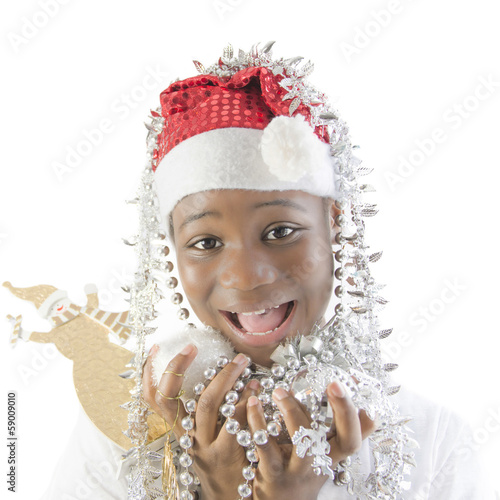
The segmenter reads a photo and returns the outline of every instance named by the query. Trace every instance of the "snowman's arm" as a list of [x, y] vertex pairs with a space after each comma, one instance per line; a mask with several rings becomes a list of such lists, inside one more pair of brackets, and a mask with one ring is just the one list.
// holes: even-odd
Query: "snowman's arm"
[[[29, 337], [29, 341], [33, 342], [42, 343], [53, 343], [54, 341], [54, 336], [53, 331], [55, 330], [52, 330], [48, 332], [30, 332]], [[24, 338], [24, 335], [23, 337], [24, 340], [28, 340], [28, 339]]]
[[12, 327], [12, 331], [10, 341], [11, 348], [15, 346], [19, 338], [26, 342], [31, 341], [31, 342], [46, 343], [52, 343], [54, 337], [52, 333], [54, 329], [48, 332], [34, 332], [23, 329], [21, 325], [22, 319], [21, 315], [14, 317], [8, 314], [7, 318], [11, 323]]
[[22, 315], [15, 316], [14, 318], [11, 314], [7, 315], [7, 319], [11, 324], [12, 331], [11, 332], [10, 339], [9, 343], [12, 348], [14, 348], [17, 342], [18, 338], [23, 338], [23, 340], [26, 340], [26, 337], [29, 337], [30, 332], [26, 332], [22, 329], [21, 325], [22, 319]]
[[84, 292], [86, 293], [87, 297], [87, 307], [94, 308], [98, 308], [99, 303], [98, 298], [98, 292], [97, 288], [95, 284], [87, 284], [84, 288]]

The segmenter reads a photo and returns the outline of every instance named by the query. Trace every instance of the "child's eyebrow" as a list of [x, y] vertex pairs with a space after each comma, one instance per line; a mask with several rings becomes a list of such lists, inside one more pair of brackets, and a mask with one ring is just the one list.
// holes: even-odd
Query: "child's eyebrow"
[[253, 204], [253, 208], [257, 208], [269, 206], [277, 206], [275, 205], [289, 207], [305, 212], [307, 212], [306, 208], [299, 204], [291, 200], [287, 199], [275, 199], [275, 200], [264, 202], [258, 203], [254, 205]]
[[[258, 203], [252, 206], [253, 209], [270, 206], [281, 206], [290, 207], [299, 210], [303, 212], [307, 212], [306, 208], [299, 204], [291, 200], [287, 199], [275, 199], [275, 200]], [[202, 212], [189, 215], [182, 223], [179, 228], [180, 230], [187, 225], [202, 218], [210, 216], [221, 218], [222, 214], [217, 211], [211, 211], [207, 210]]]
[[180, 230], [181, 229], [188, 224], [198, 220], [205, 217], [210, 216], [218, 217], [218, 218], [222, 217], [222, 213], [215, 211], [205, 211], [198, 213], [192, 214], [186, 217], [186, 218], [181, 225], [179, 229]]

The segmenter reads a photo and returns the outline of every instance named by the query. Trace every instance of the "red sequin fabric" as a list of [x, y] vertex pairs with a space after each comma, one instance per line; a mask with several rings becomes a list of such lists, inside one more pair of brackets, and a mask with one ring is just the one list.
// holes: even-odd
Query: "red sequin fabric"
[[[165, 126], [158, 139], [158, 148], [155, 152], [156, 166], [170, 150], [183, 141], [198, 134], [215, 129], [234, 127], [258, 129], [263, 130], [275, 116], [289, 116], [290, 99], [283, 101], [282, 97], [286, 92], [279, 83], [283, 76], [279, 75], [275, 76], [269, 69], [262, 67], [252, 67], [243, 69], [229, 78], [225, 78], [210, 74], [195, 76], [172, 84], [160, 94], [161, 113], [165, 120]], [[292, 115], [302, 114], [310, 123], [310, 112], [306, 105], [300, 104]], [[315, 127], [315, 133], [322, 141], [328, 143], [328, 138], [324, 127]]]

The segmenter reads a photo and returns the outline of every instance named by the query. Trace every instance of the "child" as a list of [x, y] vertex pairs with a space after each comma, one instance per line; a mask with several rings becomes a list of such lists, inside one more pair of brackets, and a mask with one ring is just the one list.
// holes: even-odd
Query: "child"
[[[174, 240], [181, 278], [185, 291], [196, 314], [204, 323], [222, 332], [240, 354], [213, 379], [200, 397], [197, 410], [195, 439], [198, 444], [195, 459], [204, 494], [209, 498], [233, 498], [241, 479], [241, 470], [246, 460], [244, 451], [232, 436], [216, 425], [218, 409], [248, 363], [246, 354], [259, 365], [269, 366], [271, 354], [284, 339], [296, 336], [298, 332], [309, 332], [315, 324], [322, 322], [331, 290], [333, 262], [325, 253], [314, 271], [305, 276], [293, 275], [292, 266], [309, 258], [320, 245], [329, 245], [333, 239], [333, 212], [320, 197], [299, 191], [249, 191], [234, 189], [189, 195], [178, 203], [173, 212]], [[260, 460], [253, 489], [265, 498], [315, 498], [327, 477], [314, 475], [309, 462], [290, 453], [283, 455], [279, 445], [272, 439], [259, 449]], [[363, 438], [372, 432], [374, 424], [364, 413], [359, 416], [352, 402], [339, 382], [328, 385], [328, 395], [335, 414], [336, 434], [331, 454], [334, 464], [358, 450]], [[182, 386], [182, 375], [196, 355], [196, 347], [189, 346], [171, 360], [157, 390], [149, 384], [145, 389], [145, 400], [168, 422], [175, 422], [178, 408], [176, 398], [166, 399], [162, 394], [176, 397]], [[257, 396], [259, 385], [249, 383], [236, 407], [239, 423], [247, 420], [253, 432], [266, 427], [263, 409]], [[309, 427], [310, 422], [300, 403], [281, 387], [272, 392], [277, 405], [282, 414], [290, 436], [302, 426]], [[177, 421], [178, 438], [182, 435], [181, 419], [187, 415], [181, 408]], [[151, 362], [145, 368], [146, 385], [149, 379]], [[283, 297], [278, 302], [272, 296]]]
[[[356, 179], [367, 172], [353, 155], [347, 128], [321, 94], [304, 81], [312, 65], [298, 66], [299, 59], [273, 61], [269, 45], [235, 56], [229, 46], [217, 64], [207, 70], [197, 63], [201, 75], [174, 83], [161, 94], [161, 107], [153, 116], [148, 142], [150, 155], [139, 196], [142, 229], [137, 242], [141, 265], [131, 292], [131, 323], [137, 335], [136, 375], [137, 388], [130, 404], [129, 431], [134, 447], [126, 457], [134, 463], [128, 476], [128, 498], [153, 498], [161, 494], [158, 473], [151, 464], [159, 458], [145, 446], [145, 404], [163, 418], [182, 450], [172, 452], [167, 438], [162, 478], [164, 491], [174, 495], [177, 473], [182, 498], [224, 499], [317, 499], [368, 498], [490, 499], [477, 479], [480, 473], [463, 438], [463, 427], [454, 417], [402, 392], [397, 396], [401, 412], [390, 398], [398, 391], [386, 374], [396, 366], [381, 363], [378, 341], [391, 333], [378, 327], [375, 312], [384, 302], [367, 266], [381, 256], [365, 252], [364, 219], [377, 211], [360, 197], [371, 189]], [[152, 347], [143, 369], [144, 348], [161, 286], [176, 288], [162, 223], [167, 225], [176, 256], [180, 280], [189, 304], [204, 328], [189, 327], [165, 344]], [[103, 498], [124, 498], [125, 482], [123, 478], [103, 486]], [[182, 320], [190, 315], [179, 292], [171, 296]], [[96, 456], [115, 461], [117, 453], [95, 443]], [[332, 321], [325, 316], [333, 291], [338, 301]], [[406, 415], [416, 415], [413, 424], [420, 451], [406, 426]]]

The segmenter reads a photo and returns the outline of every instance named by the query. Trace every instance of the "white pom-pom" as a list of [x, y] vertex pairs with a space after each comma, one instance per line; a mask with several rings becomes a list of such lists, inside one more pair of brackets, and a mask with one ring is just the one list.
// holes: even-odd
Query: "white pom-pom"
[[205, 381], [203, 373], [209, 366], [215, 367], [217, 361], [220, 356], [226, 356], [230, 361], [234, 358], [235, 352], [231, 343], [219, 332], [211, 328], [199, 329], [195, 327], [188, 326], [177, 335], [170, 335], [168, 339], [161, 342], [157, 342], [160, 348], [155, 357], [152, 365], [153, 381], [157, 386], [168, 364], [174, 356], [178, 354], [186, 345], [193, 344], [197, 347], [198, 353], [193, 362], [186, 371], [182, 388], [185, 392], [181, 399], [185, 400], [194, 397], [193, 388], [197, 383]]
[[261, 151], [263, 160], [269, 167], [270, 172], [281, 180], [295, 182], [307, 174], [312, 174], [322, 167], [330, 159], [329, 146], [318, 138], [311, 127], [301, 114], [293, 117], [281, 116], [275, 117], [264, 130], [261, 142]]

